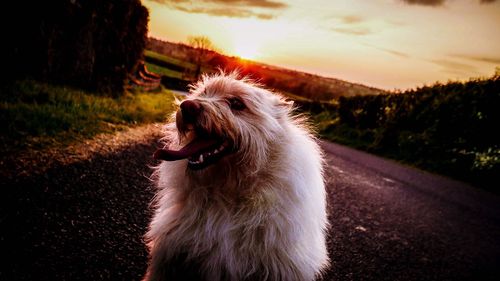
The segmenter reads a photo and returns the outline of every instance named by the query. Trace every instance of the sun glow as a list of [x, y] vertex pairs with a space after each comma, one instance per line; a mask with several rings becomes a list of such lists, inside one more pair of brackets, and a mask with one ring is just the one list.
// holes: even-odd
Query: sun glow
[[[149, 35], [166, 41], [184, 43], [189, 36], [207, 36], [219, 51], [227, 55], [341, 79], [391, 90], [395, 88], [403, 89], [429, 83], [480, 76], [489, 76], [498, 64], [498, 51], [500, 44], [497, 27], [500, 21], [500, 1], [436, 1], [432, 3], [447, 3], [433, 7], [417, 4], [432, 1], [347, 1], [333, 0], [305, 1], [289, 0], [259, 1], [177, 1], [141, 0], [150, 11]], [[241, 4], [235, 10], [233, 2]], [[464, 44], [465, 39], [476, 44]], [[411, 2], [416, 4], [408, 5], [401, 2]]]
[[235, 44], [234, 48], [233, 46], [232, 54], [241, 58], [246, 59], [254, 60], [259, 58], [260, 55], [259, 48], [256, 44], [252, 44], [249, 42], [240, 42], [242, 43]]
[[243, 19], [231, 18], [222, 18], [220, 22], [221, 29], [227, 41], [221, 43], [228, 54], [240, 57], [245, 59], [256, 60], [260, 61], [273, 56], [274, 51], [277, 46], [282, 46], [293, 33], [297, 30], [295, 25], [290, 24], [288, 21], [274, 20], [271, 22], [250, 18]]

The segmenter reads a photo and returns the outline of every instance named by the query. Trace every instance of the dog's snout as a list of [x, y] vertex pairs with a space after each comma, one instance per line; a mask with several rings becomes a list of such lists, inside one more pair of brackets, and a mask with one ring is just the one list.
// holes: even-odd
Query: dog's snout
[[180, 105], [181, 110], [184, 121], [188, 122], [192, 122], [196, 120], [202, 109], [201, 105], [198, 101], [194, 100], [185, 100], [187, 101], [183, 101]]

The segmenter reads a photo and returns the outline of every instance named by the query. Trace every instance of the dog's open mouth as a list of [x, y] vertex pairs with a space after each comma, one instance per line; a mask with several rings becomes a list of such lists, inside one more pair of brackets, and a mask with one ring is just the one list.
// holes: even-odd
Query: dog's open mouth
[[179, 150], [158, 149], [153, 156], [156, 159], [168, 161], [174, 161], [188, 158], [188, 167], [194, 170], [202, 169], [216, 162], [231, 151], [231, 144], [226, 140], [197, 138]]

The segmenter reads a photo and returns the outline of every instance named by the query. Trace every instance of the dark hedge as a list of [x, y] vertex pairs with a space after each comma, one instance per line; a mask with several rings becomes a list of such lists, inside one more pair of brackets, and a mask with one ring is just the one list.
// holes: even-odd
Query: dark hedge
[[1, 28], [5, 39], [3, 43], [6, 73], [2, 76], [10, 80], [17, 78], [31, 77], [47, 81], [71, 85], [114, 96], [119, 95], [123, 92], [128, 73], [132, 72], [138, 61], [142, 58], [147, 36], [148, 11], [139, 0], [55, 0], [51, 1], [15, 1], [2, 9], [2, 21]]

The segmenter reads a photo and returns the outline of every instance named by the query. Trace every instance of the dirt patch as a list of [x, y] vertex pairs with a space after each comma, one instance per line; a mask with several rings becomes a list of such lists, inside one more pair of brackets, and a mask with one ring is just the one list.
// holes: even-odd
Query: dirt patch
[[131, 128], [115, 133], [108, 133], [100, 134], [91, 139], [78, 143], [63, 147], [53, 147], [42, 150], [25, 150], [15, 154], [9, 154], [3, 157], [0, 161], [0, 176], [8, 178], [38, 174], [42, 174], [52, 167], [59, 165], [68, 165], [74, 163], [91, 159], [97, 155], [106, 155], [119, 152], [133, 145], [147, 144], [162, 137], [161, 128], [162, 124], [156, 123]]

